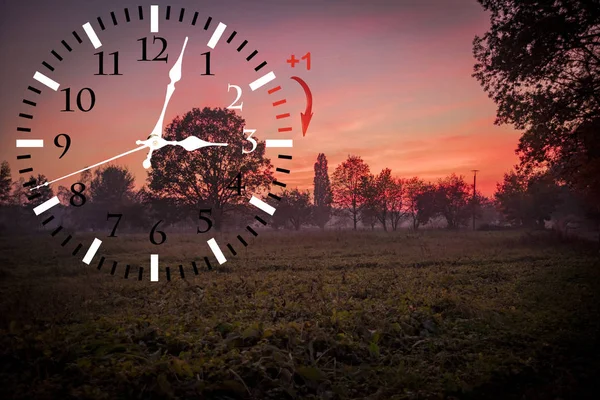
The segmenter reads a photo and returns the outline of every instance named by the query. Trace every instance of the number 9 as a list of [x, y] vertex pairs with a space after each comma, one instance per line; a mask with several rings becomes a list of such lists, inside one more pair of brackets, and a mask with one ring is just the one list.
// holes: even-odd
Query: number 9
[[[68, 151], [70, 147], [71, 143], [71, 139], [69, 135], [65, 134], [58, 134], [54, 139], [54, 143], [56, 147], [60, 148], [64, 148], [64, 152], [60, 155], [59, 159], [61, 159]], [[65, 139], [65, 144], [63, 145], [61, 144], [59, 139], [62, 137], [66, 138]]]

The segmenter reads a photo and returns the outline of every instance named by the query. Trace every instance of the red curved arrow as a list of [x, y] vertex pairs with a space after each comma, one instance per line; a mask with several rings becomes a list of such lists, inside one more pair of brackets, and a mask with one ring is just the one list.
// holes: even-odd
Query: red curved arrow
[[298, 77], [292, 75], [291, 79], [296, 80], [302, 87], [305, 93], [307, 100], [307, 104], [305, 112], [301, 113], [301, 117], [302, 129], [303, 136], [305, 136], [307, 130], [313, 115], [312, 110], [312, 94], [309, 87], [305, 81]]

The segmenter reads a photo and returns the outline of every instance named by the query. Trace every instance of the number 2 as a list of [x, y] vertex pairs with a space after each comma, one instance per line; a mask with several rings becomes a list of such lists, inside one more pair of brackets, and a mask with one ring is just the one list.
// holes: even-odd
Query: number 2
[[231, 88], [235, 88], [237, 92], [237, 96], [233, 103], [229, 106], [228, 105], [227, 109], [238, 109], [242, 112], [243, 102], [242, 102], [238, 105], [234, 104], [239, 101], [242, 95], [242, 90], [240, 86], [228, 84], [228, 92], [229, 92]]

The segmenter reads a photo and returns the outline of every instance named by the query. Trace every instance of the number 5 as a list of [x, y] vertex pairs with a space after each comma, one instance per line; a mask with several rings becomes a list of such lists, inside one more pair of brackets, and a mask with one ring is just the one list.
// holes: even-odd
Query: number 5
[[245, 134], [249, 133], [248, 137], [245, 139], [250, 142], [251, 142], [253, 146], [251, 150], [249, 151], [245, 151], [243, 147], [242, 150], [242, 154], [247, 154], [252, 152], [256, 149], [257, 145], [257, 141], [251, 136], [256, 132], [256, 129], [243, 129], [243, 133]]
[[239, 105], [235, 105], [235, 103], [239, 101], [242, 95], [242, 90], [240, 86], [228, 84], [228, 92], [229, 92], [231, 88], [235, 88], [237, 92], [237, 96], [233, 103], [229, 106], [228, 105], [227, 109], [238, 109], [242, 112], [243, 103], [242, 101]]
[[199, 226], [197, 229], [197, 233], [205, 233], [209, 231], [212, 228], [213, 224], [211, 220], [207, 217], [202, 215], [202, 213], [206, 213], [211, 216], [212, 209], [201, 209], [199, 212], [199, 219], [205, 221], [208, 227], [204, 230], [200, 230]]

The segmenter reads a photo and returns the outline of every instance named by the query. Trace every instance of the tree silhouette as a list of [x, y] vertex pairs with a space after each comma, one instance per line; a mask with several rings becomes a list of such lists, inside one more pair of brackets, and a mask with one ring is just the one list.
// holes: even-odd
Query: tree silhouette
[[248, 151], [252, 150], [252, 144], [247, 140], [248, 134], [243, 132], [245, 121], [231, 110], [206, 108], [202, 109], [195, 108], [181, 117], [177, 117], [166, 127], [164, 136], [165, 140], [181, 140], [193, 135], [210, 143], [227, 143], [228, 147], [207, 147], [193, 151], [187, 151], [179, 146], [167, 146], [154, 152], [152, 159], [152, 167], [148, 174], [148, 187], [158, 198], [172, 200], [177, 206], [212, 207], [211, 215], [215, 222], [215, 229], [220, 228], [223, 217], [233, 209], [233, 205], [244, 203], [248, 200], [242, 189], [238, 194], [238, 174], [241, 178], [241, 187], [245, 188], [245, 193], [258, 193], [269, 188], [273, 178], [271, 161], [265, 157], [265, 143], [252, 136], [257, 142], [256, 149], [243, 155], [242, 150]]
[[11, 194], [11, 172], [10, 167], [7, 161], [3, 161], [0, 165], [0, 204], [5, 204], [9, 201]]
[[600, 124], [600, 30], [600, 6], [598, 1], [568, 0], [478, 0], [490, 14], [491, 29], [481, 37], [475, 37], [473, 51], [477, 62], [474, 75], [498, 106], [496, 124], [513, 124], [517, 130], [524, 130], [518, 148], [522, 165], [533, 172], [537, 166], [548, 167], [558, 181], [566, 182], [588, 198], [588, 202], [595, 207], [600, 203], [600, 154], [597, 135]]
[[26, 190], [24, 186], [25, 182], [26, 182], [24, 177], [19, 177], [18, 180], [12, 182], [12, 187], [10, 197], [6, 204], [21, 206], [26, 203], [27, 199], [27, 195]]
[[108, 165], [94, 171], [92, 176], [85, 175], [81, 177], [84, 182], [90, 182], [86, 190], [89, 195], [88, 200], [90, 204], [85, 206], [89, 210], [93, 210], [87, 218], [87, 224], [99, 229], [107, 230], [113, 222], [107, 222], [108, 214], [122, 214], [126, 216], [124, 223], [120, 225], [121, 232], [125, 226], [131, 227], [137, 213], [141, 212], [141, 207], [135, 203], [135, 180], [128, 168], [115, 165]]
[[421, 179], [417, 177], [413, 177], [404, 181], [404, 205], [406, 213], [410, 219], [413, 230], [417, 230], [420, 226], [419, 211], [419, 207], [418, 198], [423, 192], [425, 188], [425, 182]]
[[424, 183], [416, 196], [415, 200], [417, 212], [416, 217], [419, 225], [425, 225], [439, 214], [439, 194], [436, 186], [430, 183]]
[[285, 226], [289, 222], [295, 230], [300, 230], [300, 228], [311, 220], [311, 213], [310, 194], [309, 190], [301, 191], [297, 188], [292, 190], [284, 190], [281, 196], [282, 199], [274, 216], [276, 220], [276, 226]]
[[[379, 219], [379, 214], [381, 213], [380, 206], [380, 198], [375, 175], [369, 174], [362, 178], [360, 187], [361, 195], [364, 199], [364, 203], [360, 211], [360, 219], [363, 225], [370, 226], [373, 231]], [[383, 212], [384, 218], [382, 224], [386, 231], [385, 219], [386, 215], [385, 211]]]
[[[21, 185], [20, 189], [24, 192], [20, 197], [22, 202], [31, 207], [37, 205], [50, 199], [55, 196], [53, 190], [50, 186], [43, 186], [37, 189], [33, 192], [29, 191], [29, 189], [26, 189]], [[46, 176], [38, 173], [37, 177], [33, 176], [29, 177], [28, 181], [47, 182], [48, 180]], [[27, 197], [38, 193], [42, 196], [36, 198], [31, 201], [28, 200]]]
[[72, 195], [71, 191], [66, 187], [62, 185], [59, 185], [57, 192], [57, 197], [58, 197], [61, 204], [65, 206], [69, 204], [69, 201]]
[[[597, 118], [587, 123], [583, 123], [576, 129], [573, 140], [565, 144], [563, 148], [563, 154], [568, 154], [568, 157], [563, 157], [561, 162], [554, 164], [551, 169], [551, 173], [565, 178], [563, 180], [583, 201], [584, 208], [588, 217], [596, 220], [600, 228], [600, 141], [597, 136], [600, 131], [600, 118]], [[599, 230], [598, 242], [600, 245], [600, 229]]]
[[[52, 198], [54, 195], [53, 189], [49, 186], [43, 186], [33, 191], [32, 191], [24, 186], [26, 180], [21, 176], [17, 181], [13, 182], [12, 185], [9, 203], [11, 204], [28, 208], [32, 208], [37, 205]], [[43, 175], [40, 174], [36, 176], [30, 175], [27, 179], [28, 182], [34, 181], [37, 182], [46, 182], [47, 178]], [[41, 195], [30, 200], [29, 197], [38, 193]]]
[[436, 199], [436, 207], [438, 211], [446, 220], [449, 229], [455, 229], [467, 222], [470, 214], [470, 188], [462, 176], [458, 176], [454, 173], [449, 176], [439, 180], [436, 189], [437, 194]]
[[399, 225], [400, 221], [404, 214], [402, 209], [403, 203], [403, 183], [401, 179], [397, 179], [392, 176], [390, 168], [384, 168], [376, 178], [376, 184], [379, 202], [379, 209], [378, 218], [383, 225], [385, 230], [387, 231], [386, 219], [389, 217], [392, 230], [396, 231]]
[[497, 184], [497, 189], [494, 195], [506, 220], [512, 223], [513, 225], [543, 228], [545, 220], [550, 220], [552, 213], [558, 205], [560, 190], [554, 183], [548, 174], [539, 174], [532, 176], [528, 176], [521, 170], [515, 170], [504, 175], [503, 182]]
[[369, 175], [369, 166], [364, 162], [360, 156], [356, 156], [350, 155], [346, 160], [336, 167], [332, 178], [332, 186], [334, 197], [334, 202], [342, 208], [349, 211], [349, 215], [353, 222], [353, 229], [356, 230], [360, 212], [366, 202], [362, 192], [363, 179]]
[[135, 180], [133, 176], [126, 167], [122, 167], [114, 165], [110, 165], [96, 170], [93, 178], [89, 184], [89, 191], [92, 202], [108, 206], [117, 206], [131, 203], [133, 201], [135, 194], [134, 190]]
[[331, 209], [333, 198], [330, 181], [328, 173], [328, 165], [326, 156], [322, 153], [319, 153], [314, 168], [315, 175], [314, 178], [314, 201], [313, 218], [317, 226], [324, 230], [325, 226], [331, 217]]

